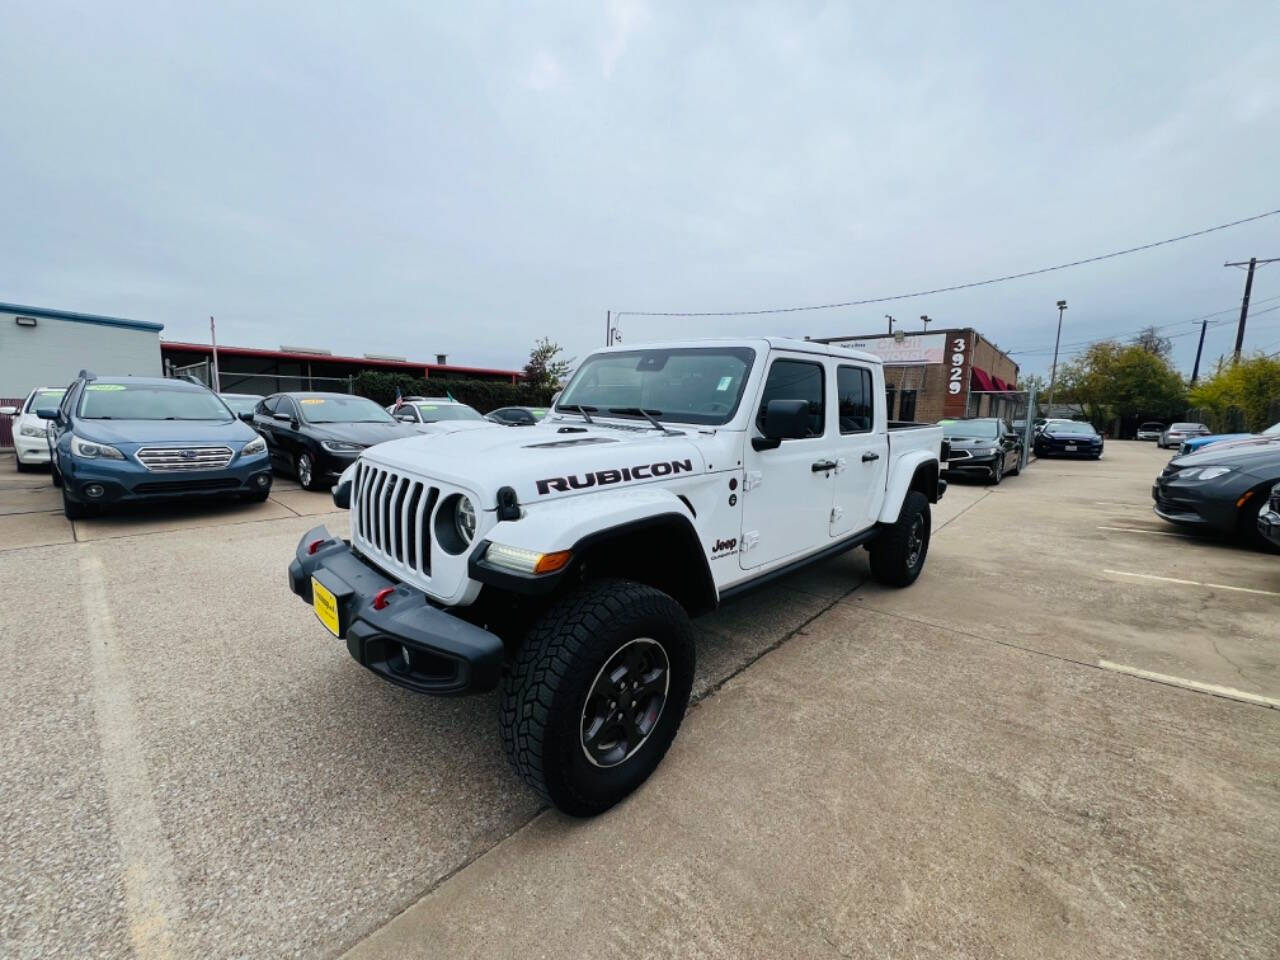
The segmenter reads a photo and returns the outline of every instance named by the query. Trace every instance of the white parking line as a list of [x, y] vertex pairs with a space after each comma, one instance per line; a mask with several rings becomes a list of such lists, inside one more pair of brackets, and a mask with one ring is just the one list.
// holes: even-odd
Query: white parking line
[[1120, 576], [1139, 578], [1183, 585], [1189, 585], [1268, 596], [1280, 597], [1280, 592], [1221, 584], [1212, 583], [1154, 575], [1107, 569], [1103, 569], [1104, 573]]
[[1103, 669], [1151, 681], [1270, 708], [1280, 710], [1280, 700], [1227, 687], [1161, 674], [1103, 660], [1098, 660], [1098, 666]]
[[183, 952], [175, 949], [174, 925], [179, 916], [179, 900], [173, 858], [159, 818], [140, 737], [138, 717], [128, 686], [122, 650], [109, 607], [103, 560], [95, 553], [85, 553], [79, 557], [79, 575], [92, 671], [95, 717], [100, 736], [109, 820], [123, 868], [122, 882], [125, 911], [134, 954], [142, 960], [165, 960]]
[[1191, 539], [1187, 535], [1175, 532], [1148, 530], [1149, 529], [1114, 526], [1104, 526], [1100, 525], [1096, 529], [1108, 531], [1134, 532], [1162, 536], [1175, 537], [1187, 539]]

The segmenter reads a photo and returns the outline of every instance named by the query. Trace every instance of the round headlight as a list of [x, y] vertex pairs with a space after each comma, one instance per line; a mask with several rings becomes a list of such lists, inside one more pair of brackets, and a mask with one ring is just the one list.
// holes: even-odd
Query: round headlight
[[474, 508], [470, 500], [465, 496], [459, 496], [456, 502], [454, 513], [454, 523], [456, 531], [464, 544], [470, 544], [475, 535], [476, 527], [476, 516]]

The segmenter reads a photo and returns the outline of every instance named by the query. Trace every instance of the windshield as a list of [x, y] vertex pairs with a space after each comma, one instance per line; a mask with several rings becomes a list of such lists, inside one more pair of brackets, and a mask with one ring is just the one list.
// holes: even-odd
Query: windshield
[[1174, 423], [1170, 428], [1171, 431], [1182, 432], [1194, 432], [1204, 429], [1207, 433], [1207, 428], [1197, 423]]
[[59, 406], [65, 393], [65, 389], [45, 389], [33, 391], [24, 408], [24, 412], [33, 413], [41, 407]]
[[644, 418], [641, 414], [617, 411], [643, 409], [659, 420], [714, 425], [725, 424], [736, 412], [756, 351], [746, 347], [707, 347], [610, 352], [589, 357], [581, 366], [555, 406], [556, 412], [574, 412], [565, 408], [582, 405], [592, 414]]
[[1095, 431], [1090, 423], [1073, 421], [1069, 422], [1049, 423], [1045, 431], [1058, 435], [1093, 435]]
[[476, 410], [465, 404], [447, 404], [437, 405], [420, 403], [414, 405], [420, 413], [423, 422], [433, 422], [451, 420], [480, 420], [484, 419]]
[[1274, 424], [1263, 431], [1261, 435], [1266, 436], [1275, 436], [1280, 435], [1280, 421], [1279, 423]]
[[389, 423], [397, 422], [386, 411], [369, 399], [355, 396], [313, 396], [295, 397], [305, 420], [313, 424], [366, 422]]
[[175, 381], [173, 386], [158, 384], [128, 384], [92, 382], [86, 385], [80, 400], [79, 417], [86, 419], [123, 420], [178, 420], [223, 421], [230, 419], [232, 415], [218, 397], [208, 391]]
[[1140, 425], [1139, 429], [1147, 431], [1163, 431], [1163, 424], [1156, 422], [1148, 422]]
[[258, 396], [248, 395], [220, 394], [220, 397], [231, 409], [235, 414], [253, 413], [257, 405], [262, 398]]
[[996, 421], [979, 420], [977, 421], [955, 421], [943, 422], [944, 437], [951, 439], [995, 439], [999, 434]]

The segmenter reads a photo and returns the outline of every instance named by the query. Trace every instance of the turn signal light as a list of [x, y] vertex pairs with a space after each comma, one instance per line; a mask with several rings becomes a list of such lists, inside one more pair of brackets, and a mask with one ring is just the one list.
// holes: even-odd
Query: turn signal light
[[572, 555], [571, 551], [561, 551], [553, 553], [542, 554], [535, 564], [533, 572], [538, 575], [550, 573], [560, 570], [570, 561]]

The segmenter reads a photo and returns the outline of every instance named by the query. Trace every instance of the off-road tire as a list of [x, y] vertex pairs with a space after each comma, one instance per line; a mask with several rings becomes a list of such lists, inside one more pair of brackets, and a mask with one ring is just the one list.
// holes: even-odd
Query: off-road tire
[[[573, 816], [592, 816], [607, 810], [641, 785], [659, 764], [679, 729], [690, 696], [695, 662], [693, 630], [685, 611], [673, 598], [655, 588], [625, 580], [599, 580], [582, 586], [557, 601], [531, 628], [504, 673], [499, 723], [504, 752], [520, 777], [558, 809]], [[612, 656], [638, 637], [656, 640], [666, 653], [669, 675], [666, 698], [656, 722], [636, 751], [615, 766], [601, 767], [589, 760], [583, 742], [583, 713], [594, 682]]]
[[[869, 552], [872, 574], [880, 583], [895, 587], [907, 587], [917, 579], [923, 567], [927, 554], [931, 533], [931, 514], [929, 500], [922, 492], [912, 490], [907, 493], [897, 521], [871, 543]], [[918, 516], [922, 522], [922, 540], [917, 556], [913, 557], [912, 533]]]

